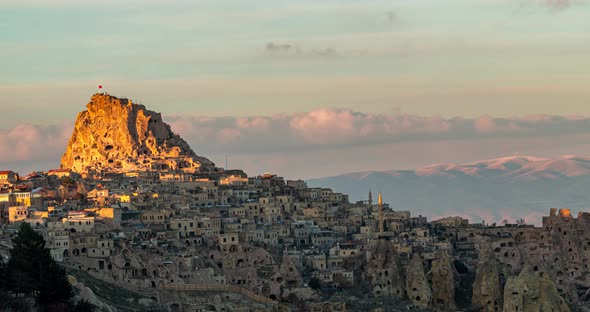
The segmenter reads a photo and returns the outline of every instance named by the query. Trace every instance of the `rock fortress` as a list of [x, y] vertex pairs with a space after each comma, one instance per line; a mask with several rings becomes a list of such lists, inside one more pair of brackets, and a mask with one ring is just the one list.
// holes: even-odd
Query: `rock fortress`
[[103, 171], [110, 172], [118, 172], [162, 170], [178, 171], [190, 173], [199, 172], [211, 172], [214, 168], [214, 164], [209, 160], [203, 157], [198, 157], [184, 140], [172, 132], [169, 125], [163, 122], [160, 114], [146, 109], [143, 105], [133, 104], [131, 100], [118, 98], [102, 93], [93, 95], [87, 106], [87, 110], [78, 114], [73, 133], [61, 162], [61, 167], [78, 173], [97, 172]]
[[131, 101], [97, 92], [79, 115], [59, 168], [22, 176], [10, 170], [0, 171], [0, 254], [6, 255], [18, 223], [26, 222], [43, 235], [54, 259], [66, 267], [79, 297], [90, 301], [104, 311], [484, 311], [587, 311], [590, 303], [590, 213], [580, 212], [574, 217], [568, 209], [550, 208], [541, 228], [525, 224], [472, 224], [457, 216], [432, 221], [379, 200], [374, 203], [370, 192], [365, 201], [349, 202], [348, 196], [327, 188], [310, 188], [303, 180], [289, 180], [270, 173], [248, 177], [243, 171], [217, 167], [208, 159], [196, 155], [192, 148], [162, 120], [161, 115]]

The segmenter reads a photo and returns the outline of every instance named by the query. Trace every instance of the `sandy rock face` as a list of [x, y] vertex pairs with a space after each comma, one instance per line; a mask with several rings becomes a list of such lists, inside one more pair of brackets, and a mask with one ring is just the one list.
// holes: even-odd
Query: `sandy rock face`
[[169, 126], [163, 122], [160, 114], [146, 109], [143, 105], [133, 104], [131, 100], [123, 99], [101, 93], [93, 95], [87, 106], [87, 110], [78, 114], [73, 133], [61, 162], [61, 167], [80, 173], [84, 173], [90, 170], [113, 172], [124, 172], [138, 170], [179, 170], [187, 172], [210, 171], [214, 169], [214, 164], [208, 159], [197, 156], [184, 140], [172, 132]]
[[428, 308], [431, 302], [432, 294], [430, 287], [425, 275], [422, 259], [419, 254], [413, 254], [412, 258], [407, 269], [406, 276], [406, 290], [409, 298], [416, 307]]
[[509, 277], [506, 283], [504, 291], [504, 311], [521, 311], [525, 312], [540, 311], [550, 311], [569, 312], [570, 310], [564, 299], [560, 297], [559, 293], [555, 285], [545, 272], [541, 272], [537, 267], [526, 266], [517, 277]]
[[444, 255], [439, 258], [434, 260], [432, 264], [431, 276], [433, 285], [432, 292], [432, 305], [435, 309], [445, 311], [456, 311], [455, 300], [455, 270], [450, 256]]
[[296, 266], [289, 257], [283, 257], [279, 269], [285, 285], [290, 286], [301, 286], [303, 283], [301, 275]]
[[502, 305], [503, 293], [501, 287], [498, 263], [491, 248], [491, 245], [487, 242], [485, 242], [481, 245], [478, 262], [476, 276], [473, 286], [472, 304], [476, 307], [481, 308], [481, 311], [486, 311], [493, 312], [502, 311]]
[[368, 264], [368, 277], [374, 293], [377, 296], [393, 296], [399, 298], [404, 298], [405, 285], [403, 271], [399, 256], [393, 244], [389, 241], [381, 239], [377, 241], [371, 249], [371, 255]]
[[79, 294], [78, 296], [80, 300], [81, 299], [85, 300], [94, 305], [101, 311], [109, 312], [113, 312], [114, 310], [108, 305], [104, 303], [99, 299], [97, 297], [91, 289], [83, 284], [79, 282], [77, 282], [72, 285], [79, 290]]

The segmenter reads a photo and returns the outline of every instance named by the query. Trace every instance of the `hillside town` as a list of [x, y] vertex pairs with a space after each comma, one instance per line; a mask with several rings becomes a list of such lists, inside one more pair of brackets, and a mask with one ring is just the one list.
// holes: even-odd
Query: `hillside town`
[[[581, 311], [590, 300], [590, 213], [582, 212], [575, 216], [567, 209], [551, 208], [541, 227], [523, 224], [473, 224], [458, 216], [431, 221], [395, 205], [395, 199], [390, 199], [391, 206], [382, 200], [387, 194], [374, 194], [368, 189], [365, 201], [350, 202], [348, 196], [327, 188], [311, 188], [302, 180], [291, 180], [269, 173], [249, 177], [243, 171], [220, 168], [192, 156], [192, 150], [171, 147], [169, 129], [150, 130], [154, 122], [143, 114], [129, 113], [138, 106], [98, 93], [87, 106], [99, 116], [83, 123], [90, 126], [99, 118], [120, 118], [115, 116], [142, 116], [145, 126], [137, 124], [147, 135], [124, 144], [132, 149], [126, 153], [142, 159], [123, 159], [118, 144], [122, 135], [111, 136], [101, 127], [82, 134], [78, 125], [64, 157], [69, 165], [58, 169], [24, 175], [8, 170], [0, 172], [0, 251], [5, 257], [18, 224], [26, 222], [43, 235], [54, 259], [70, 270], [80, 271], [102, 281], [143, 294], [149, 299], [144, 305], [158, 305], [169, 311], [542, 311]], [[94, 302], [104, 311], [115, 311], [98, 300]], [[125, 113], [103, 113], [107, 110], [126, 109]], [[147, 140], [150, 148], [142, 149], [141, 144]], [[173, 137], [177, 144], [184, 144], [179, 137]]]
[[[242, 173], [229, 171], [210, 175], [193, 175], [178, 173], [131, 172], [127, 174], [107, 174], [99, 178], [84, 178], [68, 170], [58, 169], [21, 176], [11, 171], [1, 171], [0, 215], [3, 244], [8, 245], [17, 224], [26, 222], [43, 234], [55, 260], [127, 288], [158, 294], [155, 300], [175, 311], [220, 311], [220, 306], [232, 310], [254, 306], [277, 309], [302, 301], [310, 311], [345, 311], [346, 302], [328, 302], [309, 284], [319, 281], [319, 287], [337, 292], [367, 283], [370, 290], [369, 299], [390, 296], [407, 301], [407, 305], [450, 312], [478, 303], [485, 311], [515, 311], [519, 305], [536, 303], [527, 300], [523, 285], [532, 279], [550, 288], [535, 297], [541, 305], [545, 299], [565, 312], [567, 304], [578, 305], [588, 300], [588, 281], [590, 214], [581, 212], [576, 219], [567, 209], [551, 210], [540, 228], [524, 225], [487, 226], [483, 224], [470, 224], [460, 217], [451, 217], [429, 222], [424, 217], [411, 215], [410, 211], [393, 211], [380, 197], [374, 203], [369, 192], [367, 201], [350, 203], [346, 195], [322, 188], [308, 188], [302, 180], [286, 180], [270, 173], [248, 178]], [[218, 289], [230, 300], [216, 303], [197, 296], [189, 301], [172, 293], [190, 289]], [[474, 278], [470, 298], [455, 295], [463, 291], [469, 295], [469, 288], [463, 284]]]

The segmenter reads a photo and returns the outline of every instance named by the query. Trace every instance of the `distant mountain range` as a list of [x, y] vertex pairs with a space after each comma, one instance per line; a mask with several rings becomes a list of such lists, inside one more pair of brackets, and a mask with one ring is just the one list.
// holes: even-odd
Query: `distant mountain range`
[[369, 189], [375, 192], [383, 192], [385, 201], [395, 210], [409, 210], [416, 215], [420, 214], [433, 218], [452, 215], [459, 215], [468, 218], [473, 222], [500, 222], [505, 219], [511, 222], [522, 217], [528, 222], [539, 224], [543, 215], [547, 215], [550, 207], [567, 207], [577, 211], [590, 207], [590, 159], [573, 155], [566, 155], [556, 158], [543, 158], [527, 156], [512, 156], [480, 161], [459, 165], [450, 163], [436, 164], [413, 170], [372, 171], [351, 173], [330, 177], [308, 180], [308, 185], [316, 187], [331, 187], [337, 191], [349, 194], [352, 201], [367, 199]]

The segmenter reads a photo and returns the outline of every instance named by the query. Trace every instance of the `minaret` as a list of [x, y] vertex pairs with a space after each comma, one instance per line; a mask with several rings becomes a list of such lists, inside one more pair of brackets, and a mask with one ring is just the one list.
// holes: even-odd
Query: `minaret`
[[379, 234], [382, 235], [384, 231], [384, 227], [383, 204], [381, 191], [378, 196], [379, 215]]
[[368, 197], [368, 201], [369, 209], [373, 208], [372, 207], [373, 202], [372, 198], [372, 194], [371, 190], [369, 190]]

